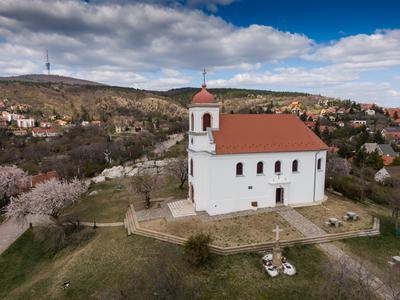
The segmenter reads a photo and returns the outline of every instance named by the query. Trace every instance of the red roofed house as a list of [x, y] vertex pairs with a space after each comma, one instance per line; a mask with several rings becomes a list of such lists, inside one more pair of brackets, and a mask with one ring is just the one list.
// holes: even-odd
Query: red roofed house
[[246, 210], [284, 205], [289, 206], [311, 205], [322, 202], [325, 198], [324, 187], [327, 146], [295, 115], [287, 114], [221, 114], [219, 105], [214, 100], [214, 96], [208, 92], [204, 83], [201, 91], [194, 96], [189, 109], [189, 141], [188, 150], [189, 172], [189, 200], [193, 203], [195, 211], [205, 211], [210, 215], [214, 215]]
[[31, 177], [31, 187], [34, 187], [39, 184], [49, 180], [53, 178], [58, 178], [58, 175], [56, 171], [50, 171], [46, 173], [42, 173], [32, 176]]
[[[400, 108], [388, 108], [384, 110], [386, 111], [384, 112], [387, 112], [392, 119], [400, 118]], [[396, 116], [397, 114], [397, 118]]]

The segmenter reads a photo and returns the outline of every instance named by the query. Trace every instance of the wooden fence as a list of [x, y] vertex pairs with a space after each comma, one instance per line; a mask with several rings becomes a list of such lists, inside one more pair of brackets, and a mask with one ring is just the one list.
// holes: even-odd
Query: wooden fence
[[[331, 242], [350, 238], [370, 236], [375, 236], [380, 234], [380, 220], [375, 217], [372, 228], [364, 230], [328, 234], [312, 237], [307, 237], [289, 240], [283, 240], [279, 242], [282, 247], [289, 247], [297, 245], [307, 245]], [[128, 208], [124, 222], [128, 235], [135, 234], [179, 245], [183, 245], [188, 239], [181, 237], [165, 233], [155, 231], [141, 227], [137, 219], [135, 210], [132, 204]], [[270, 250], [274, 246], [275, 242], [265, 242], [259, 243], [227, 247], [223, 247], [212, 244], [210, 244], [210, 248], [211, 252], [221, 255], [228, 255], [232, 254]]]

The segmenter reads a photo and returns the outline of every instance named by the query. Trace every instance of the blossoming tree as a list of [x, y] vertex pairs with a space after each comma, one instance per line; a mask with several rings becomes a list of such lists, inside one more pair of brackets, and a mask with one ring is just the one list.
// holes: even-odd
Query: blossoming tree
[[85, 185], [80, 181], [76, 179], [69, 182], [53, 178], [38, 185], [30, 191], [22, 194], [17, 197], [12, 197], [10, 203], [6, 208], [6, 216], [11, 217], [22, 218], [29, 214], [36, 214], [47, 215], [55, 219], [57, 219], [64, 210], [78, 201], [82, 193], [84, 193], [87, 189]]

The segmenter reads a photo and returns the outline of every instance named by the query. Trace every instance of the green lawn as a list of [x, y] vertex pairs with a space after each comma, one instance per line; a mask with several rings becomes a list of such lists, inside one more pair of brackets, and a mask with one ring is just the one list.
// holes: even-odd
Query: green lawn
[[387, 262], [395, 255], [400, 255], [400, 237], [395, 237], [394, 225], [390, 218], [386, 215], [379, 215], [381, 222], [380, 226], [381, 236], [355, 238], [342, 241], [350, 251], [359, 258], [368, 261], [383, 271], [387, 268], [388, 264]]
[[[126, 179], [116, 179], [97, 184], [91, 186], [87, 194], [81, 198], [80, 202], [70, 209], [69, 209], [62, 215], [65, 217], [77, 217], [82, 221], [91, 221], [96, 220], [96, 222], [123, 222], [127, 207], [135, 199], [129, 188], [129, 181]], [[88, 194], [94, 191], [98, 193], [95, 195], [89, 196]]]
[[[176, 290], [185, 292], [195, 289], [201, 299], [316, 299], [315, 291], [325, 279], [322, 270], [326, 257], [314, 246], [290, 248], [287, 255], [298, 269], [298, 274], [293, 277], [281, 276], [271, 279], [262, 270], [259, 254], [247, 254], [228, 256], [213, 255], [207, 266], [198, 269], [189, 266], [184, 259], [181, 247], [137, 236], [127, 237], [123, 228], [108, 228], [96, 229], [95, 234], [90, 235], [94, 230], [86, 227], [81, 233], [85, 238], [53, 255], [46, 255], [42, 244], [35, 239], [32, 231], [28, 231], [10, 248], [0, 256], [0, 298], [13, 299], [110, 299], [117, 294], [123, 293], [130, 299], [154, 299], [154, 292], [158, 291], [163, 262], [171, 260], [176, 269], [175, 275], [180, 280]], [[61, 286], [64, 281], [71, 281], [70, 288], [62, 290]]]
[[[144, 200], [138, 195], [133, 192], [131, 188], [131, 178], [122, 178], [120, 179], [115, 179], [92, 185], [87, 193], [81, 199], [77, 204], [64, 212], [62, 217], [65, 219], [69, 218], [73, 219], [77, 218], [81, 221], [91, 222], [95, 220], [98, 222], [123, 222], [127, 208], [130, 203], [134, 203], [137, 209], [144, 209]], [[167, 198], [172, 197], [176, 199], [182, 199], [187, 197], [187, 187], [186, 183], [183, 189], [179, 189], [179, 184], [175, 178], [167, 177], [158, 189], [154, 191], [152, 199], [163, 198]], [[89, 196], [95, 190], [97, 194]]]

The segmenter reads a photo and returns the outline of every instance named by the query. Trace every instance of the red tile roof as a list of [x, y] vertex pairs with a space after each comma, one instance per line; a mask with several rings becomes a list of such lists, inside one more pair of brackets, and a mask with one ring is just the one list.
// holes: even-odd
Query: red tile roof
[[56, 171], [50, 171], [46, 173], [42, 173], [32, 176], [31, 179], [31, 186], [34, 187], [37, 185], [53, 178], [58, 178], [58, 175]]
[[206, 90], [206, 86], [204, 83], [202, 86], [202, 90], [194, 95], [192, 100], [192, 104], [206, 104], [215, 103], [214, 98], [214, 96]]
[[236, 114], [238, 115], [220, 114], [220, 130], [213, 131], [213, 135], [216, 146], [216, 154], [260, 153], [275, 152], [286, 152], [327, 150], [328, 146], [324, 143], [299, 119], [295, 116], [290, 114], [282, 114], [276, 115], [272, 114], [256, 115]]

